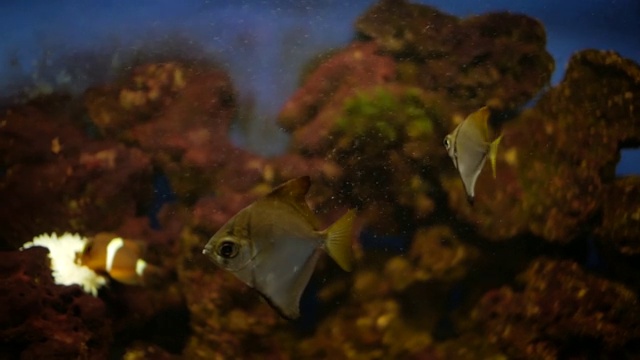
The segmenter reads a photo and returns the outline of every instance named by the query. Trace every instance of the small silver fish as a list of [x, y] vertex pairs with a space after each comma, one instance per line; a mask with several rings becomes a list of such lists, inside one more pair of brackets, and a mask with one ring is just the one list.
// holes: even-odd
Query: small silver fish
[[333, 224], [323, 231], [317, 231], [317, 220], [305, 200], [305, 196], [310, 186], [310, 178], [305, 176], [291, 180], [273, 189], [269, 194], [253, 203], [236, 214], [214, 234], [204, 248], [203, 252], [209, 259], [222, 268], [230, 272], [249, 286], [255, 288], [284, 318], [293, 319], [299, 317], [299, 303], [303, 292], [309, 281], [322, 250], [326, 251], [346, 272], [352, 270], [351, 233], [355, 212], [350, 210]]
[[490, 160], [493, 172], [494, 179], [496, 175], [496, 164], [497, 148], [502, 136], [492, 136], [489, 121], [491, 113], [489, 108], [486, 106], [471, 114], [454, 129], [453, 132], [446, 136], [443, 142], [446, 149], [461, 177], [467, 194], [467, 199], [472, 205], [475, 197], [475, 184], [488, 156]]

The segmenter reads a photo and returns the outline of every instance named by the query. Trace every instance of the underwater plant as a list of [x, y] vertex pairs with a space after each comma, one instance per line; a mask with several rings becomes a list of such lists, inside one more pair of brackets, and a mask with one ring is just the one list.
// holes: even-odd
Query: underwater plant
[[43, 234], [36, 237], [31, 241], [24, 244], [21, 249], [27, 249], [36, 246], [47, 248], [49, 252], [50, 265], [55, 283], [59, 285], [80, 285], [82, 289], [86, 292], [96, 296], [99, 289], [107, 284], [107, 279], [88, 267], [84, 265], [79, 264], [78, 257], [83, 251], [87, 242], [87, 238], [76, 234], [65, 233], [60, 236], [54, 233], [50, 234]]

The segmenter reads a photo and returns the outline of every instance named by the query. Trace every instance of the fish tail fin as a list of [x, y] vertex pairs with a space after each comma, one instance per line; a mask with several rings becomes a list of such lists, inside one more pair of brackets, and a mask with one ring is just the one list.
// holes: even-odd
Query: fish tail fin
[[351, 238], [353, 223], [356, 215], [354, 210], [349, 210], [347, 213], [325, 230], [326, 234], [325, 247], [328, 253], [344, 271], [351, 272], [353, 265], [352, 266], [353, 259], [351, 245]]
[[489, 157], [491, 164], [493, 177], [495, 180], [496, 176], [496, 166], [497, 156], [498, 146], [503, 136], [502, 133], [501, 135], [492, 142], [491, 142], [489, 150]]

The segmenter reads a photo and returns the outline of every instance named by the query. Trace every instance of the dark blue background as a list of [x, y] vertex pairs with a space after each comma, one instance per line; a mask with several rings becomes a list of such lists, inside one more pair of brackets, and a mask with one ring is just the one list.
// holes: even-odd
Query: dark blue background
[[[284, 102], [296, 89], [303, 64], [317, 54], [346, 44], [353, 35], [353, 22], [374, 0], [336, 1], [283, 1], [218, 1], [173, 0], [39, 1], [5, 0], [0, 3], [0, 87], [3, 97], [10, 93], [27, 88], [35, 92], [45, 92], [59, 87], [79, 92], [102, 76], [107, 76], [134, 53], [152, 44], [162, 47], [165, 41], [191, 41], [223, 64], [231, 75], [240, 94], [245, 133], [237, 136], [246, 146], [267, 154], [281, 151], [286, 139], [272, 121]], [[553, 77], [554, 84], [560, 80], [570, 55], [577, 50], [592, 48], [614, 50], [640, 63], [640, 0], [590, 1], [579, 0], [561, 1], [516, 1], [510, 0], [488, 1], [466, 0], [450, 1], [440, 0], [430, 2], [423, 1], [455, 15], [464, 16], [500, 10], [507, 10], [525, 13], [542, 21], [547, 29], [548, 48], [556, 60], [556, 71]], [[640, 173], [640, 150], [624, 151], [618, 170], [619, 174]]]

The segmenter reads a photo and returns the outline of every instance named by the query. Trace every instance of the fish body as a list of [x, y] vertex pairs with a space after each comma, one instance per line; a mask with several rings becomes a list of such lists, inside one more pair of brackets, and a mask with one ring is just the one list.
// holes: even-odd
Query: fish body
[[80, 257], [80, 264], [88, 267], [97, 272], [102, 272], [107, 274], [113, 279], [121, 283], [132, 285], [140, 285], [144, 284], [146, 278], [150, 273], [158, 271], [158, 268], [146, 262], [142, 257], [145, 248], [139, 243], [135, 241], [121, 238], [114, 234], [108, 233], [100, 233], [88, 240]]
[[232, 274], [249, 286], [256, 289], [284, 318], [293, 319], [299, 317], [299, 302], [304, 290], [307, 285], [322, 251], [326, 251], [344, 270], [350, 271], [352, 267], [351, 238], [352, 225], [355, 213], [350, 211], [324, 231], [317, 231], [317, 220], [305, 200], [305, 196], [310, 186], [310, 177], [300, 177], [280, 185], [263, 198], [256, 201], [236, 214], [214, 234], [204, 248], [203, 252], [211, 261]]
[[490, 127], [489, 120], [491, 113], [488, 107], [486, 106], [471, 114], [454, 129], [452, 133], [448, 134], [445, 138], [443, 142], [446, 149], [461, 177], [467, 194], [468, 201], [472, 204], [475, 197], [475, 184], [488, 156], [491, 163], [494, 179], [496, 175], [496, 169], [495, 171], [498, 145], [503, 135], [496, 136]]

